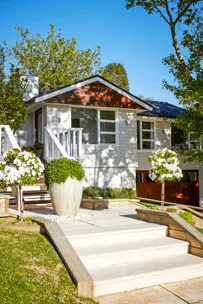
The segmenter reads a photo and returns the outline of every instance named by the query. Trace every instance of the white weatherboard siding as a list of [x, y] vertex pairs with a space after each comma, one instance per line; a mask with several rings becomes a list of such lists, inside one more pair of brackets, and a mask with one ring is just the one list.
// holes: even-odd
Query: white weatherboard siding
[[20, 129], [15, 132], [15, 135], [17, 139], [18, 143], [20, 147], [28, 146], [32, 146], [33, 144], [33, 140], [34, 136], [33, 131], [33, 113], [28, 113], [28, 115], [25, 122], [21, 127]]
[[69, 106], [60, 106], [54, 105], [56, 106], [52, 106], [48, 105], [46, 109], [47, 109], [47, 117], [46, 122], [47, 120], [47, 127], [53, 132], [57, 132], [64, 131], [71, 127], [70, 115], [69, 110]]
[[[85, 186], [114, 187], [131, 187], [135, 188], [135, 176], [137, 161], [136, 149], [137, 145], [136, 140], [136, 111], [129, 112], [125, 110], [119, 110], [118, 115], [118, 122], [119, 126], [118, 135], [118, 144], [114, 145], [100, 144], [101, 145], [87, 144], [83, 144], [82, 150], [81, 161], [86, 173], [85, 181], [84, 182]], [[53, 132], [58, 132], [63, 131], [71, 127], [69, 108], [68, 106], [49, 106], [47, 108], [47, 125], [51, 130]]]
[[[156, 121], [155, 124], [155, 141], [156, 149], [161, 148], [166, 148], [164, 147], [170, 148], [171, 144], [171, 138], [170, 140], [171, 134], [171, 130], [170, 125], [168, 122], [164, 121]], [[148, 160], [150, 155], [154, 152], [153, 151], [145, 150], [138, 150], [138, 166], [137, 170], [149, 170], [150, 166], [150, 164]], [[148, 121], [152, 121], [151, 119]], [[147, 119], [144, 120], [147, 121]]]
[[81, 160], [86, 172], [85, 186], [89, 185], [93, 186], [106, 187], [129, 187], [136, 188], [135, 176], [137, 161], [136, 149], [137, 145], [136, 140], [136, 113], [131, 113], [124, 111], [119, 111], [118, 114], [119, 127], [118, 136], [118, 145], [83, 145], [83, 151]]

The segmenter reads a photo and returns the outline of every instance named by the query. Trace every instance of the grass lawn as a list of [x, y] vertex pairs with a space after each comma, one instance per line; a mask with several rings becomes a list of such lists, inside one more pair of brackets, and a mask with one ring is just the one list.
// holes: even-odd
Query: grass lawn
[[91, 300], [80, 298], [77, 297], [77, 292], [76, 287], [72, 281], [64, 265], [49, 241], [45, 236], [36, 233], [25, 233], [9, 231], [0, 231], [0, 304], [7, 304], [15, 303], [20, 304], [30, 304], [34, 303], [47, 304], [54, 304], [65, 303], [67, 304], [98, 303]]

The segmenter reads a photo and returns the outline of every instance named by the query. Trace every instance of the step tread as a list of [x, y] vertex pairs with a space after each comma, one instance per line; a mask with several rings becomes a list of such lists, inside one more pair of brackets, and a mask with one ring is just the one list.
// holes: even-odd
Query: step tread
[[108, 255], [117, 255], [126, 253], [132, 251], [155, 250], [158, 250], [163, 248], [164, 247], [170, 247], [185, 246], [187, 247], [189, 243], [188, 242], [175, 239], [168, 237], [161, 237], [156, 239], [150, 240], [149, 239], [139, 240], [134, 241], [134, 240], [122, 243], [121, 239], [119, 243], [115, 243], [109, 244], [108, 245], [101, 243], [103, 244], [92, 245], [88, 246], [88, 244], [83, 246], [77, 245], [79, 246], [74, 246], [75, 249], [81, 258], [84, 257], [90, 257], [88, 258], [95, 257], [100, 257]]
[[184, 271], [185, 267], [188, 268], [198, 267], [198, 268], [202, 267], [203, 272], [203, 259], [199, 257], [189, 254], [183, 254], [176, 256], [172, 256], [165, 258], [156, 258], [143, 261], [138, 260], [138, 264], [134, 261], [121, 264], [117, 265], [112, 265], [104, 267], [97, 267], [89, 269], [90, 274], [95, 282], [100, 283], [107, 281], [121, 281], [127, 278], [131, 277], [132, 280], [134, 277], [149, 276], [156, 273], [172, 272], [175, 270], [179, 269], [180, 271]]
[[[136, 224], [107, 226], [99, 227], [92, 226], [91, 228], [83, 229], [76, 229], [67, 231], [66, 235], [71, 239], [75, 240], [81, 238], [85, 238], [89, 239], [91, 237], [103, 236], [108, 235], [122, 235], [126, 233], [134, 233], [135, 231], [138, 233], [144, 231], [151, 231], [160, 230], [165, 231], [169, 228], [167, 226], [150, 223], [142, 222], [138, 223], [136, 222]], [[59, 223], [60, 226], [63, 226], [63, 223]], [[97, 232], [94, 231], [97, 230]]]

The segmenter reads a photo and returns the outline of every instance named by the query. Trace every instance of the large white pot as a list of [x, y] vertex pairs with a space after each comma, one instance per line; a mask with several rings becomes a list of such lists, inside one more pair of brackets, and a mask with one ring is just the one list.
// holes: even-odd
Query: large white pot
[[56, 183], [51, 187], [49, 192], [50, 192], [51, 201], [56, 215], [62, 216], [67, 215], [71, 216], [69, 215], [75, 216], [77, 215], [81, 202], [83, 189], [83, 185], [82, 181], [78, 181], [69, 177], [68, 177], [65, 183], [57, 184]]

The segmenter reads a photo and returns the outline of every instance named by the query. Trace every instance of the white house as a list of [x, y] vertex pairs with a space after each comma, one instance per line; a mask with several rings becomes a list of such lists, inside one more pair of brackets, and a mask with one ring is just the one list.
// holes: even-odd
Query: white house
[[[154, 102], [146, 102], [108, 81], [97, 75], [78, 82], [43, 94], [38, 94], [36, 87], [38, 81], [32, 81], [35, 90], [34, 95], [31, 86], [27, 102], [28, 118], [20, 130], [15, 133], [20, 147], [32, 145], [37, 141], [45, 144], [44, 160], [48, 161], [57, 157], [68, 156], [79, 160], [84, 167], [86, 174], [84, 186], [90, 185], [104, 188], [109, 187], [126, 187], [137, 188], [138, 196], [157, 198], [159, 185], [150, 181], [147, 174], [149, 169], [148, 156], [156, 149], [162, 147], [171, 147], [173, 139], [171, 122], [182, 109], [166, 103]], [[194, 164], [181, 164], [184, 171], [184, 180], [179, 183], [173, 184], [173, 188], [168, 184], [168, 192], [168, 198], [172, 201], [177, 201], [182, 203], [198, 205], [203, 193], [199, 192], [199, 184], [203, 179], [203, 175], [198, 165]], [[167, 121], [162, 117], [168, 117]]]

